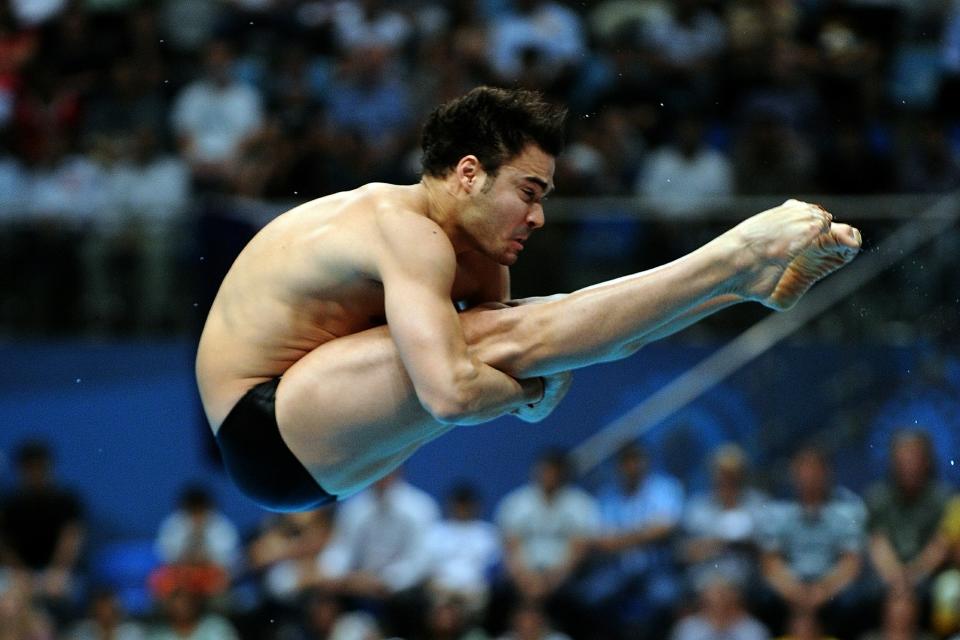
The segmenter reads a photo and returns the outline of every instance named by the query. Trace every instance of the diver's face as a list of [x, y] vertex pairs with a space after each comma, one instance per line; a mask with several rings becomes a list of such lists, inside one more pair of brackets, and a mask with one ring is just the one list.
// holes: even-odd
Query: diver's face
[[555, 165], [555, 158], [534, 145], [528, 145], [521, 153], [503, 164], [494, 176], [483, 172], [476, 190], [472, 195], [470, 206], [463, 218], [463, 226], [482, 252], [500, 264], [510, 266], [516, 262], [529, 236], [544, 224], [543, 199], [552, 190]]

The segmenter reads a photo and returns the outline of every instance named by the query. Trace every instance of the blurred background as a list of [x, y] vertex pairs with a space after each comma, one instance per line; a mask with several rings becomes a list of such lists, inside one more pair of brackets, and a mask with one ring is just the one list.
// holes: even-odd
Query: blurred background
[[[948, 638], [960, 630], [960, 329], [960, 2], [953, 0], [396, 0], [0, 0], [0, 620], [0, 638], [765, 638]], [[863, 255], [783, 315], [750, 304], [732, 308], [625, 361], [584, 370], [561, 409], [539, 426], [506, 419], [451, 433], [418, 453], [400, 472], [334, 510], [282, 517], [262, 512], [225, 479], [196, 395], [192, 369], [195, 342], [220, 280], [241, 248], [263, 224], [296, 203], [372, 181], [411, 183], [419, 179], [419, 125], [434, 106], [481, 84], [536, 88], [571, 109], [567, 150], [559, 160], [546, 222], [512, 272], [515, 297], [565, 291], [674, 260], [748, 216], [792, 197], [817, 202], [864, 233]]]

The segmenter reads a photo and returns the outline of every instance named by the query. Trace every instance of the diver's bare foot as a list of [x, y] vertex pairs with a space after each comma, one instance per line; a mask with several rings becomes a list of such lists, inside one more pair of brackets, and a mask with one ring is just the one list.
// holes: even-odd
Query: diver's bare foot
[[861, 245], [861, 234], [857, 229], [846, 224], [832, 223], [828, 231], [817, 236], [812, 243], [790, 262], [769, 298], [761, 302], [767, 306], [780, 310], [791, 308], [814, 283], [850, 262], [859, 252]]
[[818, 280], [847, 263], [855, 256], [860, 246], [860, 233], [848, 225], [834, 224], [832, 215], [818, 205], [790, 199], [782, 204], [747, 219], [718, 240], [733, 239], [739, 276], [733, 292], [749, 300], [754, 300], [774, 309], [782, 310], [791, 307]]

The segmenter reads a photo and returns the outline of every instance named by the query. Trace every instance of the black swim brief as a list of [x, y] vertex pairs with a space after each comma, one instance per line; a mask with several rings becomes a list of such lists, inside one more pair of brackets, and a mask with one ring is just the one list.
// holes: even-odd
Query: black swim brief
[[291, 451], [281, 437], [275, 414], [275, 397], [280, 378], [276, 378], [254, 386], [235, 405], [217, 432], [216, 437], [227, 472], [237, 487], [245, 494], [267, 510], [284, 512], [311, 510], [335, 501], [337, 497], [324, 490]]

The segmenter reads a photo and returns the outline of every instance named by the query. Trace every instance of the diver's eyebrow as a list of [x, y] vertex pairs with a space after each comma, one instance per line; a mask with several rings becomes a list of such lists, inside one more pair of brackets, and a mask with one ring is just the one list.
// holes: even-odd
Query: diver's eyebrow
[[524, 179], [537, 185], [540, 186], [544, 197], [550, 194], [554, 189], [554, 187], [544, 180], [536, 176], [525, 176]]

